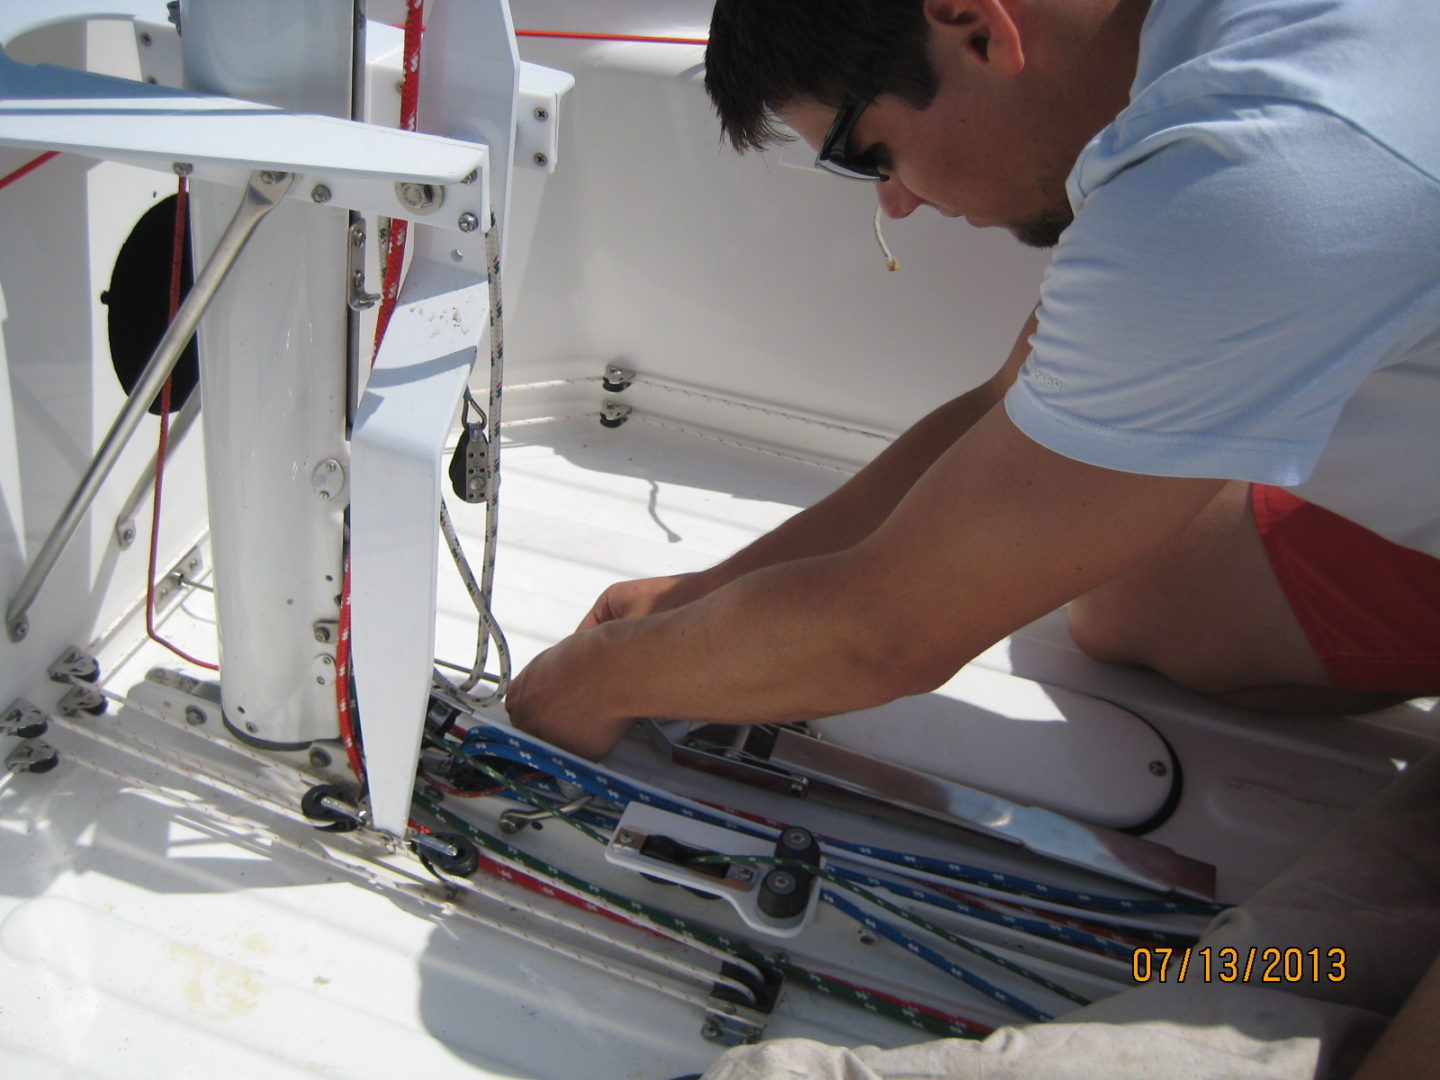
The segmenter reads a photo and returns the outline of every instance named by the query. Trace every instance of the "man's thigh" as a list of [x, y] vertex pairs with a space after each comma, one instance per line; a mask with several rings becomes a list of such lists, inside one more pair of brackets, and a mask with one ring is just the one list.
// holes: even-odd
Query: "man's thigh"
[[1276, 579], [1258, 531], [1247, 484], [1236, 481], [1226, 486], [1181, 535], [1139, 564], [1070, 604], [1070, 627], [1078, 645], [1088, 654], [1103, 661], [1152, 667], [1182, 684], [1258, 708], [1304, 711], [1353, 711], [1382, 706], [1403, 696], [1335, 689]]

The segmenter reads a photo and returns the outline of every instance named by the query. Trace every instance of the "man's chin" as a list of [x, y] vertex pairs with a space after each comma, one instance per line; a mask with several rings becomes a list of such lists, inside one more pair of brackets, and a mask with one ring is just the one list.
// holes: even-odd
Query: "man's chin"
[[1073, 222], [1073, 214], [1068, 209], [1064, 212], [1045, 216], [1026, 222], [1009, 224], [1007, 228], [1018, 241], [1026, 246], [1039, 249], [1049, 249], [1057, 245], [1063, 232]]

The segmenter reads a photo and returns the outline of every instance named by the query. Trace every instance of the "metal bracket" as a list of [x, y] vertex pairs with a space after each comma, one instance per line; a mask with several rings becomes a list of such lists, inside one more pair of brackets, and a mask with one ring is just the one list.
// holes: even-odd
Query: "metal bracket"
[[163, 606], [182, 591], [185, 586], [194, 583], [194, 579], [204, 568], [204, 560], [201, 550], [197, 547], [187, 552], [166, 574], [155, 583], [155, 604], [157, 609]]
[[55, 748], [40, 740], [31, 740], [18, 745], [5, 759], [6, 770], [10, 773], [26, 772], [41, 773], [48, 772], [59, 763], [59, 753]]
[[348, 235], [349, 241], [347, 248], [347, 279], [349, 283], [348, 306], [352, 311], [359, 312], [372, 308], [380, 298], [380, 294], [367, 292], [365, 278], [365, 267], [367, 236], [367, 229], [364, 219], [357, 219], [350, 227]]
[[48, 727], [48, 717], [41, 709], [24, 699], [16, 699], [0, 718], [0, 736], [14, 736], [23, 739], [32, 739], [44, 734]]

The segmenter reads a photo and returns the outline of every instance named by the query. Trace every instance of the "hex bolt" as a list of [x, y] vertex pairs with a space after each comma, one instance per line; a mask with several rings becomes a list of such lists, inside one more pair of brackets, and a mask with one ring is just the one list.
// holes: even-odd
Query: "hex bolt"
[[479, 219], [474, 213], [466, 212], [460, 216], [457, 223], [460, 231], [467, 233], [475, 231], [479, 226]]
[[622, 830], [615, 836], [615, 842], [617, 846], [624, 847], [634, 846], [635, 840], [634, 834], [628, 830]]
[[311, 195], [312, 200], [318, 204], [324, 204], [329, 202], [332, 197], [332, 193], [328, 186], [321, 184], [316, 184], [312, 190]]
[[754, 879], [754, 870], [748, 867], [738, 867], [735, 874], [737, 880], [744, 882], [748, 882]]
[[548, 156], [542, 152], [536, 152], [533, 156], [533, 160], [535, 165], [542, 167], [546, 166], [548, 163]]
[[314, 637], [317, 642], [324, 643], [329, 643], [331, 639], [330, 629], [322, 624], [317, 624], [314, 628]]
[[184, 711], [184, 715], [186, 723], [196, 727], [204, 725], [207, 721], [206, 713], [201, 708], [194, 706], [187, 706]]
[[283, 173], [268, 170], [260, 172], [260, 179], [261, 183], [268, 185], [277, 183]]

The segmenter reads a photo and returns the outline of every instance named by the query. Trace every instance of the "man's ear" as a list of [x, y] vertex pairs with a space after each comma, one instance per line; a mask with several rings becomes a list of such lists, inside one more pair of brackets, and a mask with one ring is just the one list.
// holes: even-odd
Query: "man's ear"
[[1025, 68], [1025, 59], [1022, 36], [1013, 16], [1014, 0], [924, 0], [924, 12], [932, 35], [942, 42], [950, 42], [970, 60], [980, 62], [1002, 74], [1015, 75]]

